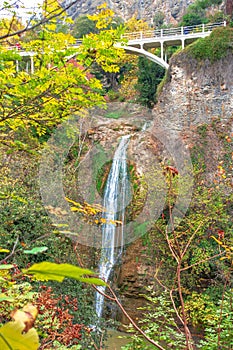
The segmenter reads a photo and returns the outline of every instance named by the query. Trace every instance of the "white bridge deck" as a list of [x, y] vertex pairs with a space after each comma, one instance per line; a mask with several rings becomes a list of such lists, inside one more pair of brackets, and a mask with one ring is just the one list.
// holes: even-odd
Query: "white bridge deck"
[[[136, 32], [128, 33], [124, 34], [122, 38], [127, 40], [126, 44], [123, 47], [128, 53], [140, 55], [144, 56], [166, 68], [169, 66], [167, 62], [166, 55], [166, 47], [171, 46], [181, 46], [183, 50], [186, 45], [191, 43], [199, 38], [203, 38], [210, 35], [211, 32], [216, 28], [226, 26], [225, 20], [224, 22], [209, 24], [204, 24], [192, 26], [172, 28], [167, 28]], [[160, 57], [147, 51], [145, 51], [151, 48], [161, 48], [161, 53]]]
[[[167, 62], [166, 51], [166, 47], [171, 46], [181, 46], [183, 50], [186, 45], [191, 43], [195, 40], [199, 38], [203, 38], [209, 35], [216, 28], [226, 26], [225, 20], [224, 22], [209, 24], [204, 24], [192, 26], [172, 28], [167, 28], [136, 32], [128, 33], [124, 34], [121, 38], [126, 40], [125, 44], [116, 43], [116, 47], [120, 47], [124, 49], [127, 53], [143, 56], [160, 65], [166, 69], [168, 69], [169, 65]], [[20, 49], [16, 47], [12, 47], [9, 49], [16, 49], [19, 55], [23, 57], [30, 57], [30, 69], [32, 74], [34, 71], [34, 62], [33, 58], [36, 52], [27, 52]], [[148, 51], [146, 51], [151, 48], [160, 48], [160, 57]], [[82, 42], [78, 40], [74, 47], [78, 47]], [[17, 67], [19, 62], [16, 62]]]

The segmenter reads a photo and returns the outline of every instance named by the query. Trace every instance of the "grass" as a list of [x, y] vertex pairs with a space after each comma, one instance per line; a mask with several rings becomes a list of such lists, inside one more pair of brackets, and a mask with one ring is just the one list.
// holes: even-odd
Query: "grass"
[[198, 40], [186, 48], [186, 52], [196, 59], [201, 60], [210, 59], [208, 60], [212, 63], [219, 60], [227, 55], [230, 49], [233, 53], [233, 28], [227, 27], [214, 29], [209, 36]]
[[121, 110], [117, 110], [119, 111], [110, 112], [106, 113], [105, 116], [107, 118], [115, 119], [119, 119], [119, 118], [124, 116], [125, 112]]

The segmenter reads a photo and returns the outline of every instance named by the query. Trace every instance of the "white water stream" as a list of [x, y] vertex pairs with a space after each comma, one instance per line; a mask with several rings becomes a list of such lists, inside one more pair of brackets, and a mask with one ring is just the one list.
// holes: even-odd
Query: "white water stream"
[[[126, 152], [129, 141], [130, 135], [127, 135], [122, 137], [119, 145], [115, 152], [112, 164], [105, 187], [103, 205], [105, 212], [103, 213], [103, 217], [106, 221], [102, 228], [102, 243], [101, 256], [99, 266], [99, 276], [107, 282], [114, 266], [121, 256], [122, 254], [124, 243], [124, 230], [125, 208], [129, 202], [130, 192], [130, 187], [129, 178], [127, 170]], [[96, 312], [98, 317], [101, 317], [103, 310], [104, 298], [98, 291], [96, 294]], [[105, 287], [101, 286], [97, 288], [102, 292], [105, 292]], [[117, 224], [113, 222], [120, 220], [121, 224]]]

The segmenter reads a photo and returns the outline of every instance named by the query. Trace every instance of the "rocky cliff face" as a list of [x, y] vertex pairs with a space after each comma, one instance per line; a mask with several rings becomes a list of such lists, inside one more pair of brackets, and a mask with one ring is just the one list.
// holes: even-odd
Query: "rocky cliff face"
[[226, 57], [212, 64], [208, 60], [200, 62], [187, 56], [185, 51], [178, 55], [174, 55], [170, 63], [170, 67], [167, 73], [167, 82], [164, 86], [157, 105], [154, 111], [156, 120], [163, 120], [164, 124], [180, 131], [202, 123], [210, 123], [213, 118], [220, 118], [224, 123], [232, 116], [233, 108], [233, 55], [230, 51]]
[[[176, 23], [181, 17], [183, 15], [186, 8], [196, 0], [135, 0], [137, 1], [129, 0], [107, 0], [106, 2], [110, 8], [114, 11], [116, 15], [126, 20], [134, 16], [139, 19], [144, 19], [151, 23], [156, 13], [160, 11], [164, 13], [165, 17], [165, 21], [168, 23]], [[91, 14], [96, 11], [96, 7], [103, 3], [103, 0], [80, 0], [78, 3], [71, 7], [71, 9], [67, 12], [74, 18], [75, 18], [81, 15]], [[70, 3], [70, 0], [66, 0], [62, 3], [66, 5]]]

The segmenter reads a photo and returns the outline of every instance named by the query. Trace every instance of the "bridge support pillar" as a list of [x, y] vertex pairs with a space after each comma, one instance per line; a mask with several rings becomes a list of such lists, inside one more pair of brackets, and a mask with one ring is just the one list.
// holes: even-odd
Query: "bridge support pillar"
[[165, 48], [165, 54], [164, 59], [167, 64], [167, 50]]
[[161, 47], [161, 58], [163, 61], [164, 53], [164, 49], [163, 42], [160, 43]]
[[33, 56], [30, 56], [31, 64], [31, 74], [35, 73], [34, 72], [34, 61]]

